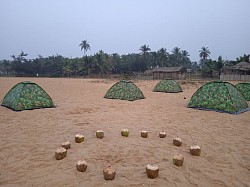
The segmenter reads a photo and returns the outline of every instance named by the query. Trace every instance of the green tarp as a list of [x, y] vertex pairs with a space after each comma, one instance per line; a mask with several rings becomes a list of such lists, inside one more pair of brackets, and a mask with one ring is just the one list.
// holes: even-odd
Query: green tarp
[[166, 80], [162, 80], [154, 87], [153, 91], [155, 92], [159, 92], [174, 93], [182, 92], [182, 89], [178, 83], [174, 80], [169, 79], [169, 81], [167, 78]]
[[1, 105], [9, 108], [15, 111], [28, 110], [33, 109], [44, 108], [48, 108], [55, 107], [51, 98], [42, 88], [35, 83], [29, 82], [20, 82], [12, 88], [11, 89], [5, 96], [3, 100]]
[[236, 87], [241, 93], [247, 101], [250, 101], [250, 83], [238, 83], [236, 86]]
[[216, 81], [215, 82], [211, 82], [207, 83], [201, 87], [194, 93], [189, 102], [187, 106], [187, 107], [200, 109], [211, 110], [230, 113], [233, 114], [238, 114], [248, 110], [248, 105], [245, 99], [242, 95], [236, 88], [235, 86], [230, 83], [226, 82]]
[[104, 98], [111, 99], [116, 99], [132, 101], [140, 99], [144, 99], [144, 96], [142, 92], [133, 82], [124, 80], [121, 80], [112, 86], [106, 93], [104, 97]]

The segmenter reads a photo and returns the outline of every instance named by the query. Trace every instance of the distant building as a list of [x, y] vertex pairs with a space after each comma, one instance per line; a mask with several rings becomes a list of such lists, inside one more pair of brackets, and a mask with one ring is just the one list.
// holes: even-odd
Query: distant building
[[182, 66], [178, 67], [158, 67], [152, 70], [153, 78], [154, 79], [164, 79], [168, 78], [173, 79], [185, 79], [186, 77], [186, 68], [185, 68]]
[[220, 79], [223, 80], [241, 81], [250, 81], [250, 63], [246, 62], [241, 62], [233, 66], [227, 66], [227, 65], [223, 67], [221, 72]]

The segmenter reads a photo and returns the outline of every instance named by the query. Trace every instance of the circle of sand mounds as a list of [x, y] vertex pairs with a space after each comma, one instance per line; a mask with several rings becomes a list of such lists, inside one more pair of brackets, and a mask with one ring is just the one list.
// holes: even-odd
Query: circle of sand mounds
[[71, 146], [71, 144], [68, 140], [64, 142], [60, 145], [64, 148], [67, 149], [69, 149]]
[[76, 143], [80, 143], [84, 141], [84, 136], [81, 134], [76, 134], [75, 137], [75, 141]]
[[59, 148], [57, 148], [55, 152], [55, 158], [58, 160], [60, 160], [66, 157], [67, 153], [67, 150], [65, 148], [61, 147]]
[[104, 98], [111, 99], [116, 99], [132, 101], [140, 99], [144, 99], [144, 96], [141, 90], [131, 81], [125, 80], [121, 80], [112, 86], [106, 93], [104, 97]]
[[190, 151], [191, 155], [198, 156], [200, 156], [201, 152], [201, 150], [200, 146], [196, 145], [192, 145], [190, 148]]
[[159, 137], [162, 138], [166, 138], [166, 132], [164, 131], [162, 131], [159, 133]]
[[159, 167], [155, 164], [148, 164], [146, 167], [146, 171], [148, 178], [153, 179], [157, 177], [159, 172]]
[[104, 179], [107, 180], [113, 180], [115, 178], [116, 172], [113, 168], [112, 166], [110, 166], [106, 167], [103, 171]]
[[141, 137], [146, 138], [147, 138], [148, 134], [148, 132], [146, 131], [141, 131]]
[[85, 172], [87, 168], [87, 162], [84, 160], [79, 160], [76, 165], [77, 170], [81, 172]]
[[181, 138], [178, 137], [173, 139], [173, 143], [174, 145], [179, 147], [180, 145], [181, 147], [182, 142]]
[[97, 130], [96, 133], [96, 137], [102, 139], [104, 136], [104, 132], [101, 130]]
[[127, 129], [122, 129], [121, 134], [123, 136], [128, 137], [129, 135], [129, 130]]
[[182, 166], [184, 161], [184, 157], [180, 154], [178, 154], [174, 156], [173, 159], [173, 164], [177, 166]]

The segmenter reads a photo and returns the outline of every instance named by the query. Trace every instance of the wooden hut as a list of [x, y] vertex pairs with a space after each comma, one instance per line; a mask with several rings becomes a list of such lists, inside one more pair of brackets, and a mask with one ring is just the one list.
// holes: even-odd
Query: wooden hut
[[230, 81], [228, 80], [237, 81], [250, 81], [250, 63], [246, 62], [241, 62], [233, 66], [225, 66], [223, 67], [221, 72], [220, 79], [223, 80]]
[[186, 70], [183, 66], [179, 66], [181, 67], [159, 67], [155, 68], [152, 72], [153, 75], [153, 79], [162, 79], [160, 80], [168, 78], [173, 79], [185, 79], [186, 73], [185, 74]]

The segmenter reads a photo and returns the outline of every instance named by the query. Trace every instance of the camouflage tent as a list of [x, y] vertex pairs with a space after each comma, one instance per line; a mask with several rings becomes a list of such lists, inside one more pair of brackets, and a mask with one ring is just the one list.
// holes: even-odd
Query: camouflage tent
[[12, 88], [11, 89], [5, 96], [3, 100], [1, 105], [9, 108], [15, 111], [28, 110], [33, 109], [44, 108], [48, 108], [55, 107], [51, 98], [40, 86], [35, 83], [29, 82], [20, 82]]
[[235, 86], [227, 82], [215, 81], [216, 82], [211, 82], [207, 83], [198, 89], [193, 95], [187, 106], [187, 107], [201, 109], [208, 110], [212, 110], [234, 114], [238, 114], [244, 112], [248, 110], [248, 105], [245, 99], [242, 95], [236, 88]]
[[144, 96], [142, 92], [133, 82], [124, 80], [121, 80], [115, 84], [107, 91], [105, 96], [103, 97], [105, 98], [112, 99], [116, 99], [132, 101], [140, 99], [144, 99]]
[[159, 92], [174, 93], [182, 92], [182, 88], [180, 86], [175, 80], [167, 79], [166, 80], [162, 80], [154, 87], [153, 91], [155, 92]]
[[236, 86], [236, 87], [241, 93], [247, 101], [250, 101], [250, 83], [238, 83]]

